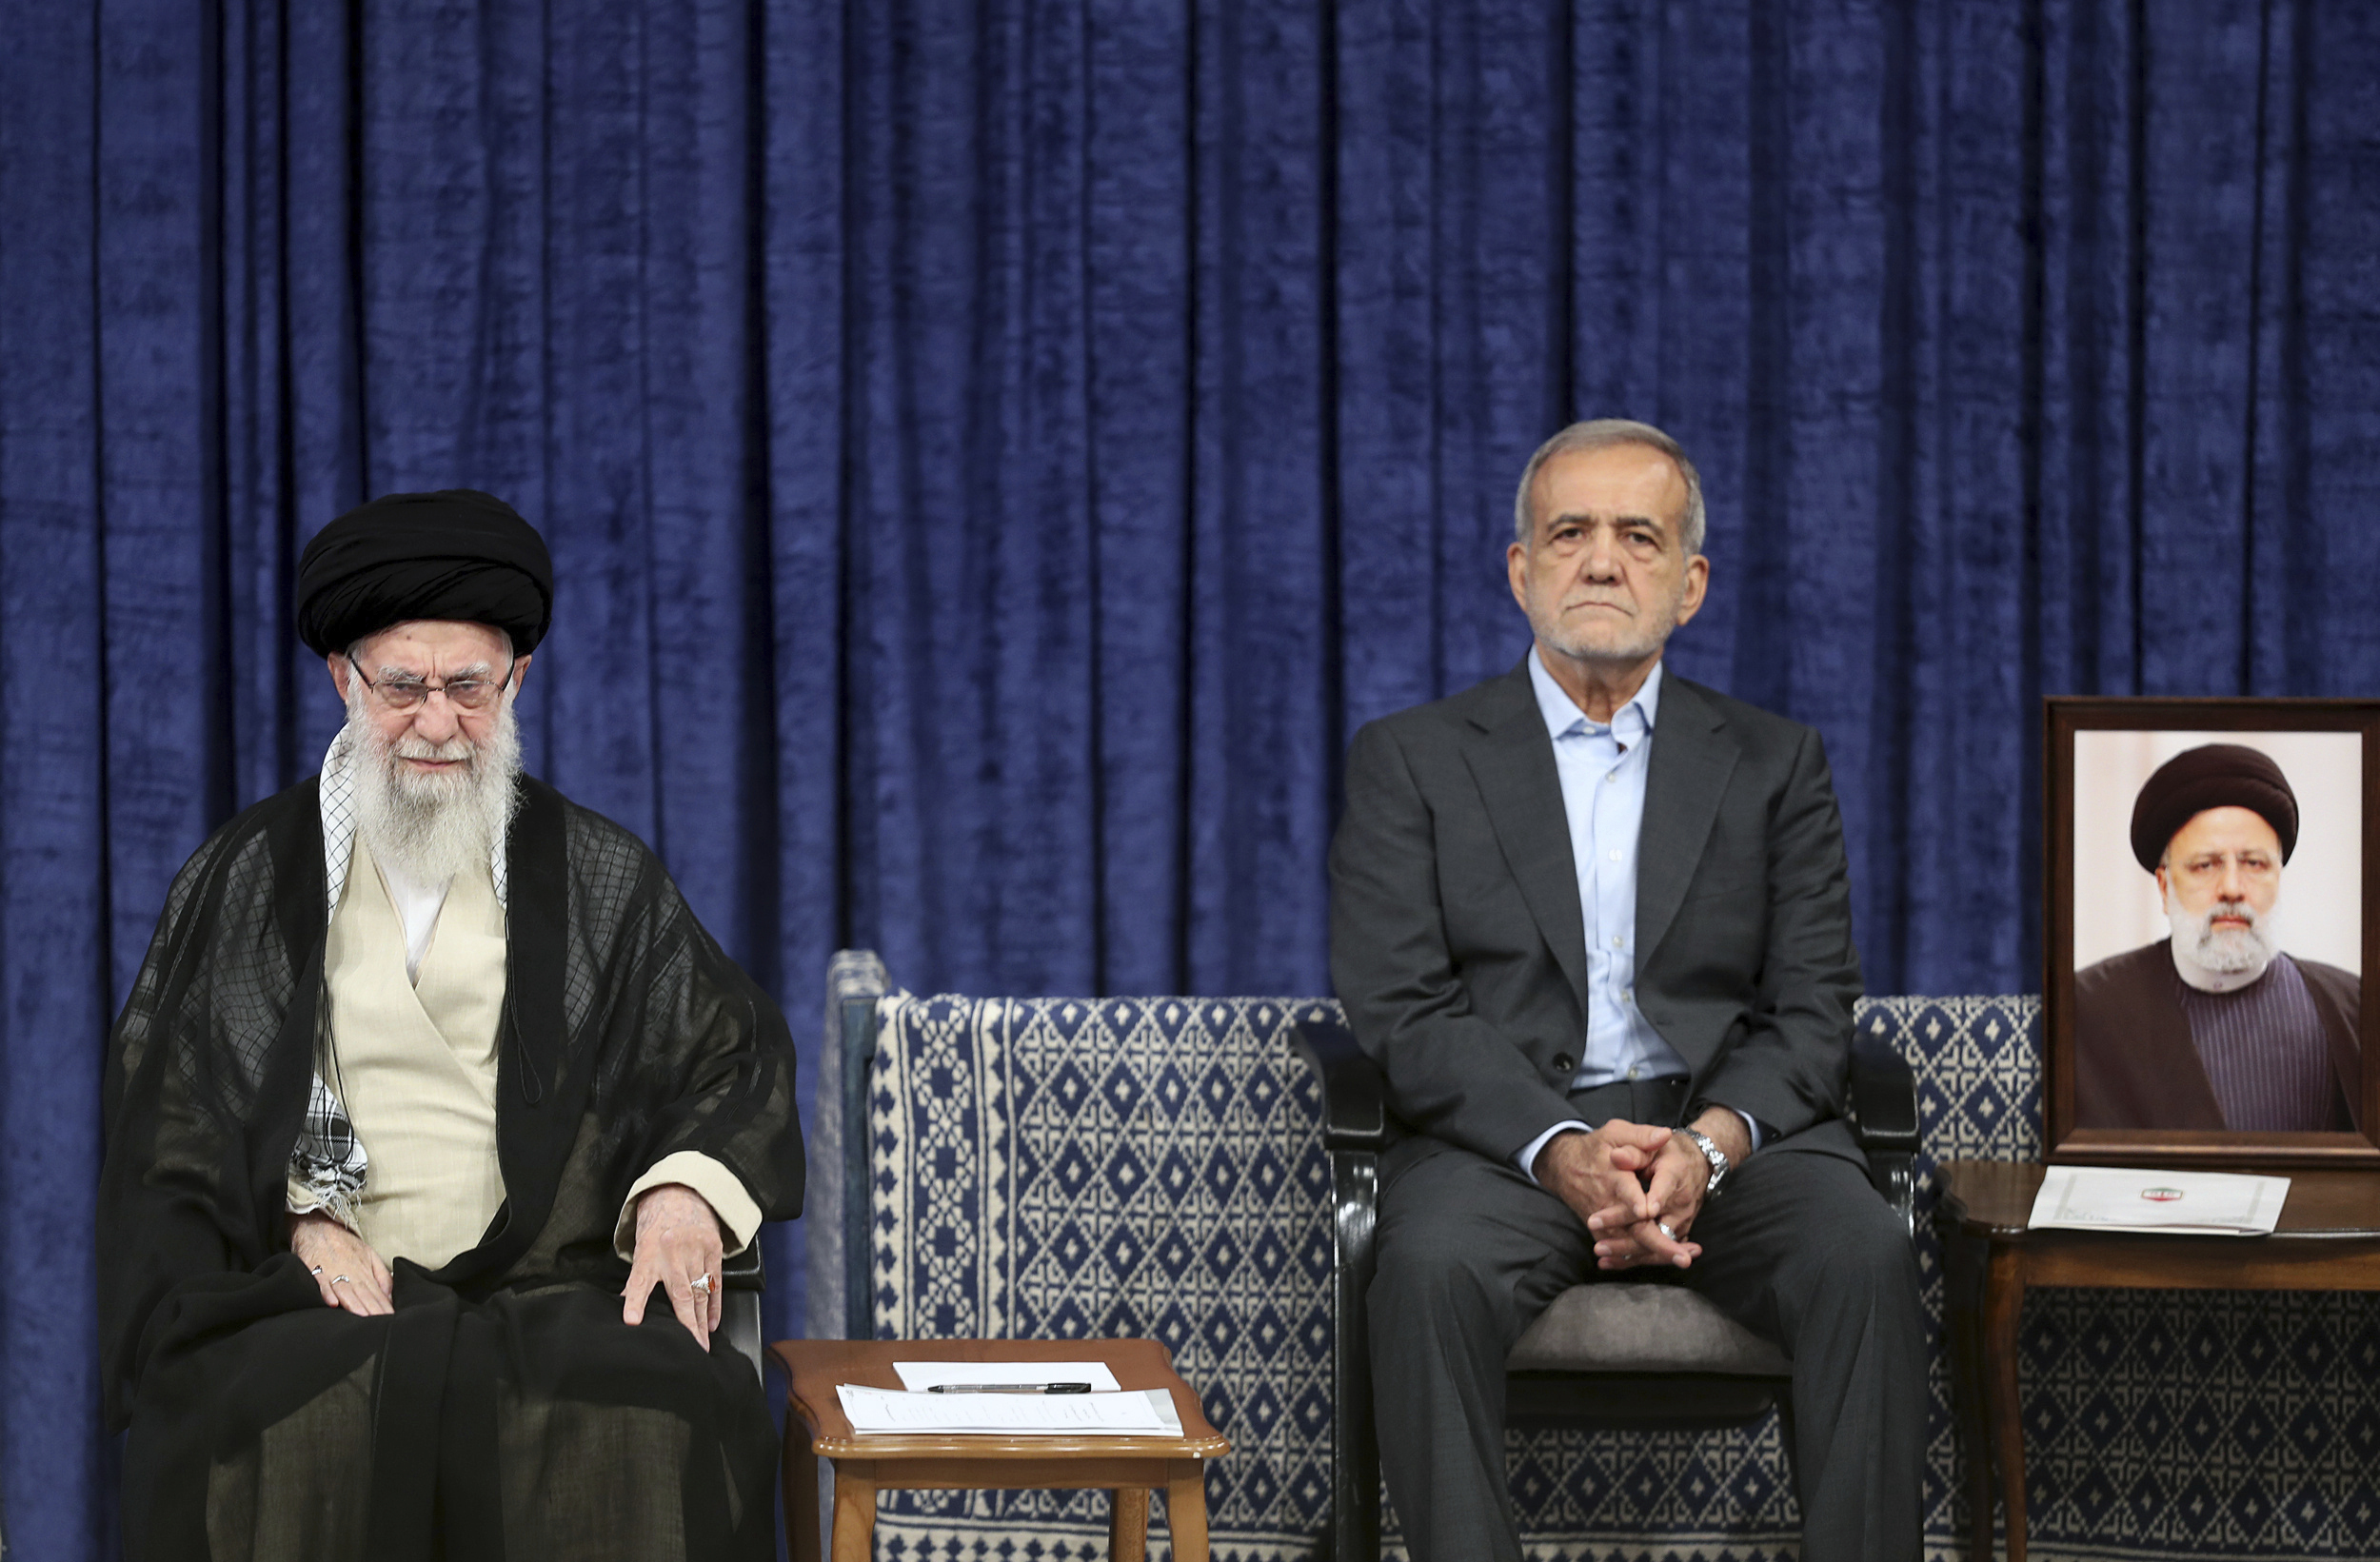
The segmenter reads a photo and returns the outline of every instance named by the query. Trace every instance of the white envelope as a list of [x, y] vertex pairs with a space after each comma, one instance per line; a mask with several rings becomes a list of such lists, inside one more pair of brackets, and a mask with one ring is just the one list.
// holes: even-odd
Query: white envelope
[[2273, 1232], [2286, 1200], [2291, 1179], [2282, 1176], [2118, 1168], [2054, 1166], [2048, 1170], [2029, 1218], [2033, 1229], [2069, 1229], [2194, 1235], [2262, 1236]]
[[838, 1394], [856, 1434], [980, 1433], [1114, 1436], [1180, 1436], [1181, 1428], [1165, 1390], [1057, 1394], [939, 1394], [883, 1390], [853, 1385], [838, 1385]]

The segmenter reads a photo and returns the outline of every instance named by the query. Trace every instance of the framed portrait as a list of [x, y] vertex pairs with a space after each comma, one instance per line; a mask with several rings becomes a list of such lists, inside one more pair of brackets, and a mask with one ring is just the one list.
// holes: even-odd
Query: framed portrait
[[2048, 1158], [2053, 1162], [2253, 1168], [2380, 1166], [2380, 844], [2372, 835], [2380, 789], [2380, 701], [2056, 698], [2045, 701], [2044, 1020]]

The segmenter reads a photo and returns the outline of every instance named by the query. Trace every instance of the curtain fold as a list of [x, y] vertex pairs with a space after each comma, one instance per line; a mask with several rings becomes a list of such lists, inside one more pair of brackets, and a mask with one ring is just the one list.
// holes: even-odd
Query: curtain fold
[[[176, 867], [213, 823], [312, 770], [340, 712], [288, 627], [292, 560], [315, 528], [370, 493], [466, 484], [504, 494], [552, 541], [560, 600], [523, 705], [532, 768], [654, 841], [708, 925], [810, 1031], [830, 950], [872, 944], [902, 985], [1001, 993], [1325, 990], [1324, 867], [1343, 743], [1361, 722], [1503, 671], [1527, 646], [1502, 575], [1515, 478], [1531, 447], [1572, 416], [1646, 417], [1696, 452], [1711, 496], [1712, 600], [1674, 646], [1676, 668], [1821, 727], [1842, 794], [1870, 990], [2003, 993], [2037, 982], [2038, 699], [2046, 693], [2370, 694], [2380, 681], [2380, 578], [2379, 12], [2311, 0], [1383, 0], [1340, 4], [658, 0], [614, 5], [0, 2], [0, 1484], [23, 1555], [95, 1557], [109, 1542], [88, 1315], [100, 1045]], [[769, 1246], [775, 1327], [798, 1316], [799, 1244]]]

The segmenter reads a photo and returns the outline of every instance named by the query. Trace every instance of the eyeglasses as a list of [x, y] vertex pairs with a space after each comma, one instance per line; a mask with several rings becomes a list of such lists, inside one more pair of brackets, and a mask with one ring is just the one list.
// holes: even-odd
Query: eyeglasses
[[406, 714], [421, 706], [432, 694], [443, 694], [459, 711], [477, 712], [493, 704], [518, 666], [518, 658], [512, 660], [503, 680], [469, 679], [449, 681], [436, 684], [409, 679], [392, 679], [377, 682], [367, 676], [350, 652], [347, 657], [358, 677], [394, 712]]

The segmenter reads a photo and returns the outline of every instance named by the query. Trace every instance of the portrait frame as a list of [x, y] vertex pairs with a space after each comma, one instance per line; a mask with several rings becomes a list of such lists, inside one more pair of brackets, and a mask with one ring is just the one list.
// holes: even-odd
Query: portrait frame
[[[2380, 845], [2373, 823], [2380, 816], [2380, 701], [2333, 699], [2048, 697], [2044, 701], [2042, 930], [2045, 1158], [2053, 1163], [2192, 1167], [2211, 1170], [2380, 1169]], [[2092, 966], [2102, 930], [2078, 913], [2077, 858], [2084, 857], [2082, 899], [2093, 895], [2093, 857], [2104, 860], [2107, 796], [2121, 782], [2137, 789], [2145, 775], [2112, 769], [2108, 755], [2147, 751], [2157, 742], [2221, 741], [2233, 733], [2250, 746], [2294, 735], [2338, 735], [2324, 751], [2356, 755], [2359, 772], [2351, 781], [2329, 780], [2353, 816], [2336, 834], [2354, 833], [2357, 858], [2351, 864], [2330, 860], [2324, 869], [2359, 909], [2359, 926], [2350, 932], [2325, 928], [2357, 957], [2352, 989], [2361, 994], [2353, 1029], [2361, 1068], [2349, 1105], [2355, 1125], [2349, 1131], [2255, 1131], [2198, 1126], [2077, 1126], [2077, 971]], [[2308, 847], [2336, 855], [2341, 840], [2312, 841], [2301, 832], [2292, 868]], [[2084, 797], [2079, 812], [2091, 839], [2078, 841], [2078, 786]], [[2283, 951], [2295, 955], [2283, 919]], [[2084, 951], [2078, 959], [2078, 924], [2083, 921]]]

